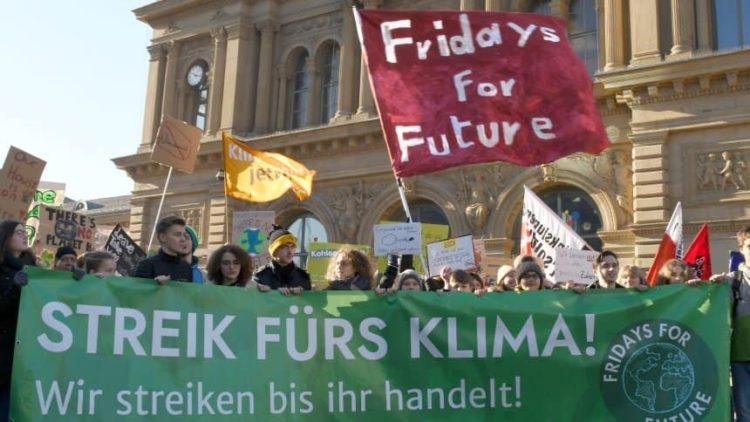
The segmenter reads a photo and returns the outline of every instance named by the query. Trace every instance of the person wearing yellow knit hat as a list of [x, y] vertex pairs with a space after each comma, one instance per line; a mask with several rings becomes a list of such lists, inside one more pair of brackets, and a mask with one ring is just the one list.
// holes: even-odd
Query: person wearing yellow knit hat
[[293, 294], [299, 294], [304, 290], [311, 290], [310, 276], [306, 271], [296, 266], [293, 259], [297, 245], [297, 239], [292, 233], [280, 226], [274, 225], [268, 236], [268, 249], [273, 261], [261, 267], [254, 275], [253, 279], [258, 285], [261, 291], [267, 290], [261, 286], [266, 286], [270, 289], [277, 290], [284, 295]]

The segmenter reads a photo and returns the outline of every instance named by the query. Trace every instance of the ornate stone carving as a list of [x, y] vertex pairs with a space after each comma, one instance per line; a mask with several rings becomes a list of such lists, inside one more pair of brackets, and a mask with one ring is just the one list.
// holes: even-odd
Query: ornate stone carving
[[632, 219], [633, 211], [632, 180], [632, 168], [630, 156], [627, 152], [621, 149], [613, 149], [595, 158], [592, 163], [592, 167], [595, 173], [603, 179], [607, 190], [614, 195], [617, 203], [621, 209], [628, 216], [628, 220]]
[[364, 213], [364, 198], [363, 183], [361, 180], [358, 185], [347, 185], [337, 190], [331, 203], [332, 207], [335, 211], [340, 231], [343, 237], [342, 241], [353, 243], [355, 242], [361, 219]]
[[304, 36], [309, 37], [311, 33], [319, 32], [320, 31], [341, 26], [343, 22], [343, 16], [341, 12], [336, 12], [334, 13], [325, 15], [310, 19], [295, 22], [284, 25], [281, 30], [281, 34], [286, 37]]
[[697, 174], [698, 180], [697, 186], [702, 190], [707, 191], [712, 191], [717, 192], [719, 189], [719, 173], [722, 168], [721, 163], [718, 162], [716, 153], [710, 153], [706, 154], [701, 154], [697, 156], [697, 162], [699, 170]]
[[203, 212], [202, 208], [191, 208], [189, 209], [183, 209], [176, 212], [177, 215], [185, 220], [187, 224], [195, 229], [196, 233], [200, 235], [202, 227], [203, 216]]
[[540, 166], [541, 175], [544, 182], [557, 182], [557, 171], [558, 171], [557, 167], [553, 162], [548, 164], [544, 164]]
[[733, 187], [737, 190], [746, 190], [747, 186], [744, 179], [744, 174], [747, 167], [746, 163], [741, 153], [737, 152], [733, 154], [727, 151], [721, 152], [721, 157], [724, 162], [721, 169], [719, 170], [721, 191], [725, 191], [729, 187]]

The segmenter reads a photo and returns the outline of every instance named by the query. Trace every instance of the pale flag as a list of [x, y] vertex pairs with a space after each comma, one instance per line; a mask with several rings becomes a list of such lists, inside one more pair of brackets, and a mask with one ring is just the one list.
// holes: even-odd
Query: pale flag
[[683, 250], [682, 211], [681, 202], [677, 202], [664, 234], [647, 277], [649, 284], [654, 286], [658, 274], [664, 263], [670, 259], [681, 259]]
[[521, 231], [521, 254], [536, 256], [544, 265], [544, 270], [548, 279], [555, 281], [555, 267], [556, 259], [555, 248], [567, 248], [580, 250], [584, 248], [591, 249], [589, 245], [530, 189], [524, 185], [524, 200]]

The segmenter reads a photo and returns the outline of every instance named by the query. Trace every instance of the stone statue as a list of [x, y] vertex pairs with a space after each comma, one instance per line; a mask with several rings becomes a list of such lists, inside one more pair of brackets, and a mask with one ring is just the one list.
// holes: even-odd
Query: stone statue
[[474, 233], [480, 233], [484, 228], [487, 222], [489, 215], [489, 205], [490, 201], [489, 194], [486, 189], [484, 177], [478, 174], [473, 177], [473, 181], [466, 179], [467, 188], [470, 193], [467, 201], [469, 205], [465, 209], [465, 214], [468, 224]]
[[362, 207], [361, 186], [359, 190], [353, 186], [349, 186], [339, 191], [336, 196], [332, 204], [338, 215], [339, 226], [346, 242], [354, 242], [362, 215]]
[[736, 173], [744, 171], [745, 164], [742, 160], [741, 168], [737, 166], [736, 160], [733, 160], [731, 154], [727, 151], [723, 151], [721, 156], [724, 161], [723, 167], [719, 170], [718, 174], [722, 176], [721, 181], [721, 190], [724, 192], [728, 184], [733, 185], [737, 190], [741, 190], [740, 184]]
[[716, 153], [710, 153], [703, 157], [698, 157], [698, 164], [700, 168], [699, 181], [699, 186], [704, 189], [712, 188], [714, 191], [718, 191], [719, 187], [719, 168], [717, 168]]

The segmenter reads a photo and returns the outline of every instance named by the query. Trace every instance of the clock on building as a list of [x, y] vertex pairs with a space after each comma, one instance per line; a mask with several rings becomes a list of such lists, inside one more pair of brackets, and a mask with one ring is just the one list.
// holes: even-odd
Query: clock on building
[[191, 66], [187, 74], [187, 82], [190, 86], [195, 87], [199, 85], [203, 80], [205, 76], [205, 69], [200, 64], [196, 64]]

